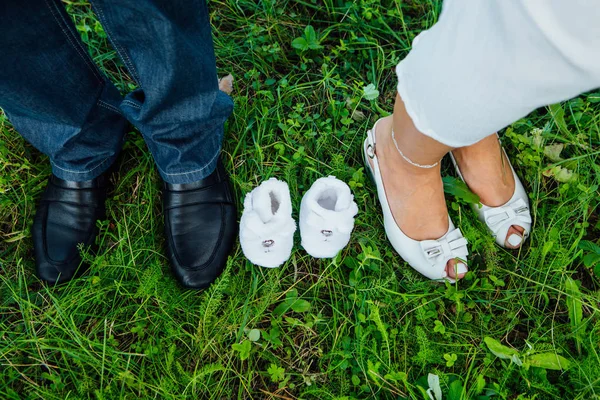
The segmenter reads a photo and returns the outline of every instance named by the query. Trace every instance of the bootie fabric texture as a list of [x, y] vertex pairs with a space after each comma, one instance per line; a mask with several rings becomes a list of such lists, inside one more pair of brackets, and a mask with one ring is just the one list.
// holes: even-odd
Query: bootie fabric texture
[[296, 224], [292, 216], [292, 208], [289, 190], [287, 183], [272, 178], [262, 183], [245, 196], [244, 209], [240, 223], [240, 241], [243, 253], [253, 264], [269, 268], [274, 268], [279, 266], [289, 259], [293, 245], [293, 237], [296, 230]]
[[312, 256], [316, 258], [332, 258], [348, 244], [354, 225], [354, 217], [358, 212], [358, 208], [348, 185], [335, 177], [331, 176], [318, 179], [305, 194], [301, 203], [299, 222], [303, 248]]

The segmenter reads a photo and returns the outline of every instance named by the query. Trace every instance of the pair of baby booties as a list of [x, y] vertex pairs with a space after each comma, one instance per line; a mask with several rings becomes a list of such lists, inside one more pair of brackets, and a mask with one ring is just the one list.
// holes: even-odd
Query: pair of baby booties
[[[292, 206], [288, 183], [270, 177], [246, 195], [240, 225], [240, 241], [243, 253], [254, 265], [270, 268], [277, 268], [289, 259], [293, 246], [293, 239], [296, 228], [296, 223], [292, 216]], [[332, 258], [348, 244], [354, 225], [354, 217], [359, 211], [348, 185], [335, 177], [331, 176], [316, 180], [302, 198], [299, 219], [302, 247], [314, 258]]]

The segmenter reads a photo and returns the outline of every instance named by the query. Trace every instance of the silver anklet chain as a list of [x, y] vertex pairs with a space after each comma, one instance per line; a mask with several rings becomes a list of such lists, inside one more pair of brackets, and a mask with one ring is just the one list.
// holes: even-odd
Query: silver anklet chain
[[426, 169], [430, 169], [435, 167], [439, 165], [439, 161], [434, 163], [435, 164], [425, 165], [419, 164], [411, 160], [406, 156], [404, 154], [400, 149], [396, 140], [394, 131], [392, 128], [391, 136], [396, 148], [398, 152], [405, 161], [414, 166], [420, 168]]

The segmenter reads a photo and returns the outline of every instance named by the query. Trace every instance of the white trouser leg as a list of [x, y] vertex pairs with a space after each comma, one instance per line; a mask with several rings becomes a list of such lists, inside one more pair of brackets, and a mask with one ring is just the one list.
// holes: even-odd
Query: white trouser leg
[[568, 99], [588, 90], [600, 87], [600, 4], [595, 0], [446, 0], [438, 23], [417, 37], [409, 54], [397, 67], [398, 91], [405, 103], [407, 111], [420, 131], [438, 141], [452, 147], [459, 147], [472, 144], [501, 129], [539, 107]]

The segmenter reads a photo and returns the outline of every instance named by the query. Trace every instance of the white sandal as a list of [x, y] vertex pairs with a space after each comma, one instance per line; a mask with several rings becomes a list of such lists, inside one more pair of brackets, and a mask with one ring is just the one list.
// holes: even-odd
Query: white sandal
[[[501, 206], [493, 207], [481, 204], [471, 204], [472, 208], [476, 212], [478, 219], [484, 223], [495, 238], [497, 244], [506, 249], [506, 241], [517, 248], [528, 238], [531, 229], [532, 219], [530, 212], [528, 197], [522, 183], [516, 174], [504, 149], [502, 149], [511, 169], [515, 183], [515, 189], [511, 199]], [[509, 228], [514, 225], [522, 227], [524, 231], [522, 236], [514, 234], [510, 237], [506, 238]], [[450, 156], [458, 176], [466, 183], [455, 159], [451, 151]]]
[[[453, 284], [456, 280], [451, 278], [446, 273], [448, 260], [457, 259], [456, 269], [457, 275], [467, 273], [468, 242], [463, 236], [460, 230], [455, 228], [449, 217], [449, 227], [447, 233], [437, 240], [426, 240], [420, 241], [414, 240], [404, 234], [394, 219], [387, 199], [375, 150], [376, 144], [375, 134], [378, 120], [372, 129], [367, 132], [367, 137], [363, 144], [363, 153], [365, 165], [376, 185], [379, 200], [383, 213], [385, 230], [388, 239], [398, 254], [414, 269], [426, 277], [433, 280], [446, 280]], [[372, 168], [369, 162], [369, 158], [374, 163]]]

